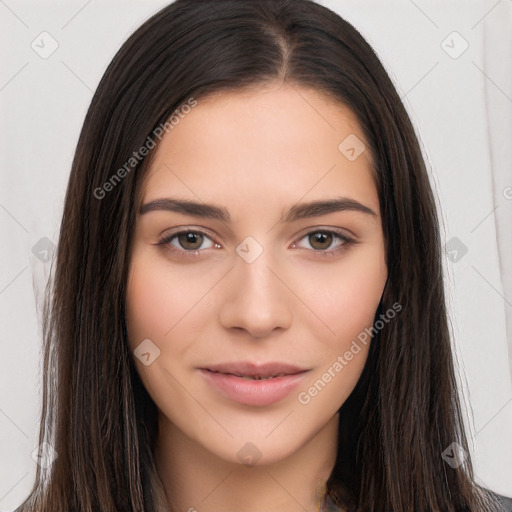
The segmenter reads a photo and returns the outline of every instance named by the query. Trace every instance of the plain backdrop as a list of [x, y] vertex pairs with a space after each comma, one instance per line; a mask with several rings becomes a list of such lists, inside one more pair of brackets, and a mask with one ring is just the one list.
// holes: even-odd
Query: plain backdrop
[[[443, 221], [447, 291], [459, 379], [476, 473], [480, 484], [512, 497], [512, 221], [512, 2], [508, 0], [422, 0], [326, 0], [322, 2], [346, 18], [368, 39], [388, 70], [412, 118], [424, 150]], [[41, 341], [35, 300], [45, 285], [57, 236], [65, 189], [79, 132], [92, 95], [110, 60], [132, 31], [168, 2], [159, 0], [119, 1], [36, 1], [0, 0], [0, 140], [1, 158], [0, 187], [0, 510], [14, 509], [28, 493], [34, 479], [36, 464], [31, 455], [36, 446], [41, 399]]]

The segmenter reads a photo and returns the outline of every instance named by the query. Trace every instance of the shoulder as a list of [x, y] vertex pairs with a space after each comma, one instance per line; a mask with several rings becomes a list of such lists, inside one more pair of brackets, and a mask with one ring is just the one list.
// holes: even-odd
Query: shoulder
[[496, 495], [501, 504], [503, 505], [506, 512], [512, 512], [512, 498], [499, 495]]
[[501, 495], [492, 491], [489, 491], [492, 496], [502, 505], [503, 509], [504, 512], [512, 512], [512, 498]]
[[[512, 498], [501, 495], [488, 489], [484, 489], [486, 493], [493, 497], [501, 505], [502, 509], [500, 512], [512, 512]], [[322, 512], [342, 512], [342, 508], [341, 510], [327, 494], [326, 496], [326, 500], [324, 504], [324, 508], [322, 508]]]

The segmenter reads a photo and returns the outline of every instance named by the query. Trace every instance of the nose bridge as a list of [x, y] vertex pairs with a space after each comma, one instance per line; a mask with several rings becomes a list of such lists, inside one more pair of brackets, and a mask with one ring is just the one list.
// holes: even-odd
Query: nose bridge
[[243, 328], [255, 337], [265, 336], [278, 327], [283, 328], [288, 328], [292, 320], [291, 299], [290, 294], [286, 287], [278, 276], [277, 266], [270, 249], [266, 250], [255, 240], [249, 237], [237, 247], [238, 258], [236, 258], [228, 287], [226, 298], [221, 307], [221, 321], [225, 328]]

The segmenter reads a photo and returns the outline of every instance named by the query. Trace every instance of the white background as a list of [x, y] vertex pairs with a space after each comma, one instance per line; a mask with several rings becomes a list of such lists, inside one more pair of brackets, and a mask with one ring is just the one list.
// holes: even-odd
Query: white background
[[[414, 122], [431, 168], [431, 178], [441, 209], [444, 242], [468, 248], [466, 253], [446, 255], [447, 289], [461, 389], [467, 409], [469, 435], [478, 481], [491, 489], [512, 497], [512, 222], [512, 4], [510, 0], [483, 0], [435, 1], [327, 0], [323, 2], [353, 23], [374, 47], [393, 79]], [[43, 236], [56, 243], [65, 189], [79, 132], [93, 92], [112, 57], [131, 32], [167, 2], [161, 0], [64, 2], [0, 0], [0, 144], [1, 154], [0, 187], [0, 510], [14, 509], [28, 493], [34, 479], [36, 466], [30, 455], [36, 446], [41, 395], [40, 339], [35, 296], [44, 285], [51, 263], [39, 260], [31, 250]], [[49, 50], [53, 38], [59, 45], [55, 52], [43, 60], [30, 44]]]

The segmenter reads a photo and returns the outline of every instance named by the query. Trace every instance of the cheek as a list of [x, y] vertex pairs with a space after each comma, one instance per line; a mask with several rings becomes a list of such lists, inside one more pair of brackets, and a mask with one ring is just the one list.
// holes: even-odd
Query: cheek
[[[381, 298], [386, 278], [386, 273], [382, 271], [382, 267], [378, 266], [366, 265], [364, 259], [360, 259], [356, 265], [351, 266], [350, 270], [339, 277], [340, 281], [337, 288], [332, 291], [332, 296], [337, 299], [332, 301], [333, 321], [340, 330], [345, 326], [360, 330], [373, 324], [375, 314]], [[335, 304], [337, 304], [339, 316], [335, 317], [334, 310]]]
[[319, 289], [310, 287], [311, 299], [326, 327], [321, 331], [326, 334], [316, 337], [317, 353], [322, 354], [315, 374], [305, 387], [301, 389], [297, 397], [299, 403], [304, 406], [304, 415], [316, 415], [326, 421], [346, 400], [358, 382], [366, 362], [371, 341], [371, 330], [386, 281], [387, 275], [383, 254], [377, 251], [368, 251], [346, 259], [331, 272], [331, 279], [323, 278], [320, 282], [326, 284]]
[[[194, 340], [190, 335], [192, 323], [198, 321], [191, 313], [192, 306], [197, 303], [200, 297], [198, 287], [187, 286], [187, 280], [175, 272], [170, 272], [167, 263], [156, 260], [152, 255], [142, 250], [133, 252], [126, 292], [126, 316], [129, 344], [137, 371], [148, 393], [160, 409], [171, 411], [186, 411], [190, 405], [187, 401], [187, 396], [182, 393], [179, 383], [183, 369], [180, 366]], [[146, 366], [133, 352], [148, 338], [152, 344], [146, 344], [146, 349], [154, 359]], [[157, 355], [155, 345], [159, 351]]]
[[156, 265], [147, 265], [141, 262], [135, 257], [131, 266], [127, 289], [126, 308], [128, 332], [131, 346], [134, 347], [144, 339], [148, 338], [153, 340], [160, 338], [173, 324], [173, 318], [177, 301], [173, 296], [173, 290], [163, 278]]
[[189, 320], [191, 310], [200, 301], [208, 287], [208, 282], [201, 286], [191, 286], [191, 282], [183, 272], [176, 272], [171, 270], [164, 260], [141, 254], [134, 254], [132, 261], [126, 295], [126, 305], [128, 332], [131, 344], [136, 344], [146, 338], [164, 341], [169, 338]]
[[323, 322], [325, 335], [323, 338], [327, 345], [338, 350], [342, 349], [367, 328], [373, 325], [375, 314], [381, 299], [387, 276], [387, 271], [383, 254], [378, 247], [370, 248], [366, 251], [353, 252], [336, 265], [330, 268], [325, 268], [308, 280], [307, 288], [303, 293], [312, 309]]

